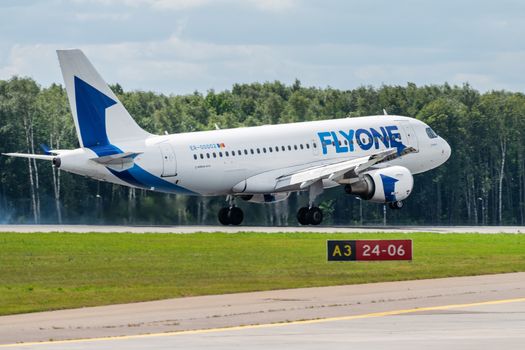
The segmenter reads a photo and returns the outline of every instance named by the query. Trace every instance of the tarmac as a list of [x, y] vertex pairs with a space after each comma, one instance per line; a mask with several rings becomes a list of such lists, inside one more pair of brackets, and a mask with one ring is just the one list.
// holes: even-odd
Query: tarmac
[[127, 304], [6, 316], [0, 318], [0, 348], [47, 349], [59, 350], [72, 349], [225, 349], [315, 349], [336, 347], [365, 349], [471, 349], [490, 348], [525, 349], [525, 273], [504, 274], [328, 287], [310, 288], [193, 297]]
[[184, 234], [200, 232], [209, 232], [207, 233], [220, 232], [234, 233], [243, 232], [262, 232], [266, 233], [291, 232], [346, 233], [369, 232], [380, 232], [389, 233], [412, 232], [457, 233], [480, 233], [484, 234], [505, 233], [520, 234], [525, 233], [525, 226], [285, 226], [277, 227], [255, 226], [216, 226], [212, 225], [206, 226], [142, 226], [138, 225], [132, 226], [92, 225], [0, 225], [0, 232], [16, 232], [21, 233], [44, 232], [66, 232], [83, 233], [87, 232], [138, 233], [169, 233]]

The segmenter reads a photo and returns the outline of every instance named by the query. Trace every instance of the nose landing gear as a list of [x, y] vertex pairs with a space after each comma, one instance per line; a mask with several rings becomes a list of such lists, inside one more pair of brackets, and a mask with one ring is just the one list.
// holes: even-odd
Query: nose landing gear
[[314, 200], [323, 192], [323, 188], [322, 181], [320, 180], [310, 185], [309, 190], [309, 207], [303, 207], [298, 210], [297, 217], [298, 222], [302, 225], [317, 225], [321, 224], [323, 219], [323, 215], [322, 210], [314, 205]]
[[394, 201], [396, 202], [392, 202], [388, 203], [389, 207], [392, 209], [398, 210], [403, 208], [404, 204], [402, 201]]

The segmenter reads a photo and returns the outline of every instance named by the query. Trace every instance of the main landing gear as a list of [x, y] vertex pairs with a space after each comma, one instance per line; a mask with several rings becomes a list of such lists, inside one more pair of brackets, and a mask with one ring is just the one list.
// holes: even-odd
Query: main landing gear
[[389, 208], [393, 209], [398, 210], [403, 208], [404, 204], [402, 201], [396, 201], [394, 202], [389, 202], [388, 204]]
[[302, 225], [318, 225], [322, 222], [323, 218], [323, 214], [321, 209], [317, 207], [304, 207], [300, 208], [297, 214], [297, 218], [298, 222]]
[[310, 185], [309, 190], [309, 207], [303, 207], [298, 210], [297, 217], [298, 222], [302, 225], [317, 225], [321, 224], [323, 219], [323, 215], [322, 210], [314, 205], [314, 200], [323, 192], [323, 188], [322, 181], [320, 180]]
[[218, 213], [218, 218], [219, 222], [223, 225], [232, 225], [236, 226], [241, 224], [243, 220], [244, 216], [243, 212], [240, 208], [236, 207], [234, 201], [233, 196], [228, 196], [229, 206], [221, 208]]

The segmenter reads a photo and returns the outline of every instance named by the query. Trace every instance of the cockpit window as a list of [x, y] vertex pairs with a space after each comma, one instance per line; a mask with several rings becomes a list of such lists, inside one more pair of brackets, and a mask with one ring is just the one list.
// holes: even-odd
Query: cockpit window
[[434, 139], [432, 138], [436, 138], [438, 137], [436, 133], [429, 127], [427, 129], [426, 127], [426, 132], [429, 138]]

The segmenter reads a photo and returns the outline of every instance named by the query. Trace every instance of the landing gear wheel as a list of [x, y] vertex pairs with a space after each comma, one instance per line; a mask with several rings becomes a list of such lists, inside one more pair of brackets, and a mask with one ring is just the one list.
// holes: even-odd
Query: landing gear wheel
[[229, 208], [225, 207], [224, 207], [220, 209], [218, 213], [218, 218], [219, 222], [223, 225], [229, 225]]
[[402, 208], [403, 208], [404, 204], [402, 201], [394, 201], [396, 202], [392, 202], [388, 203], [389, 207], [392, 209], [398, 210]]
[[322, 222], [323, 218], [323, 214], [320, 208], [316, 207], [313, 207], [309, 209], [307, 216], [308, 223], [311, 225], [318, 225]]
[[218, 218], [219, 222], [223, 225], [240, 225], [242, 222], [244, 217], [243, 212], [240, 208], [236, 207], [230, 207], [232, 208], [224, 207], [219, 210], [218, 214]]
[[309, 210], [307, 207], [301, 207], [298, 211], [297, 215], [297, 219], [300, 224], [303, 225], [307, 225], [309, 224], [307, 218], [307, 217]]
[[229, 223], [236, 226], [241, 224], [243, 220], [244, 217], [243, 212], [240, 208], [236, 207], [231, 207], [228, 214], [229, 219]]
[[317, 207], [313, 207], [309, 208], [307, 207], [304, 207], [300, 208], [297, 214], [297, 218], [298, 222], [302, 225], [320, 225], [323, 219], [323, 214], [321, 209]]

